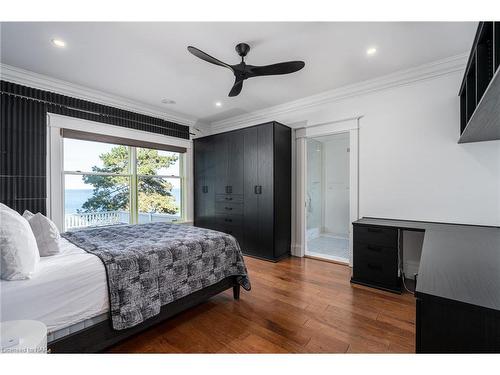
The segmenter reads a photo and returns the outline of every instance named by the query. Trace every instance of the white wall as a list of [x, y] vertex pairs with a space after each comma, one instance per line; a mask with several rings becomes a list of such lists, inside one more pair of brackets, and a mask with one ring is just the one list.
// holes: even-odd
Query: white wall
[[500, 141], [458, 144], [459, 130], [459, 101], [457, 95], [463, 72], [457, 71], [435, 77], [325, 104], [308, 107], [297, 111], [289, 110], [271, 118], [289, 125], [297, 123], [312, 126], [361, 115], [359, 135], [359, 211], [361, 216], [500, 226]]
[[348, 133], [335, 136], [330, 136], [328, 140], [323, 143], [324, 163], [324, 208], [323, 231], [346, 237], [348, 236], [350, 223], [349, 210], [349, 156], [348, 152], [349, 144], [349, 138]]
[[457, 94], [461, 75], [453, 74], [413, 85], [381, 92], [345, 104], [358, 105], [363, 109], [365, 116], [360, 122], [360, 215], [365, 216], [488, 225], [500, 225], [500, 141], [469, 144], [457, 144], [459, 121], [459, 106]]

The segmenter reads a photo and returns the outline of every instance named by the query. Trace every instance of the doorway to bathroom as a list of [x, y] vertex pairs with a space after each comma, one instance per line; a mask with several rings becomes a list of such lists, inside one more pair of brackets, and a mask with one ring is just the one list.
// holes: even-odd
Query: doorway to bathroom
[[350, 226], [350, 137], [349, 131], [324, 136], [312, 137], [306, 139], [306, 202], [306, 238], [305, 255], [348, 264], [350, 256], [349, 248]]

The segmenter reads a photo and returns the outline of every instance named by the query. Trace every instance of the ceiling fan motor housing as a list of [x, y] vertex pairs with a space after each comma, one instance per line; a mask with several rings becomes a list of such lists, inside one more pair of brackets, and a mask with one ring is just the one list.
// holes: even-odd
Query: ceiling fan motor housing
[[239, 56], [243, 57], [242, 58], [246, 56], [250, 49], [250, 47], [248, 44], [244, 43], [240, 43], [236, 45], [235, 49]]

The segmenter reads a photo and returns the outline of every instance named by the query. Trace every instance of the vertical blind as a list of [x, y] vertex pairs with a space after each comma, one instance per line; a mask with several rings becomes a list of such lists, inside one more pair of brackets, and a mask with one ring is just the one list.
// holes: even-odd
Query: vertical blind
[[21, 213], [26, 209], [35, 212], [46, 213], [46, 113], [45, 104], [24, 98], [8, 96], [1, 94], [0, 136], [0, 201]]

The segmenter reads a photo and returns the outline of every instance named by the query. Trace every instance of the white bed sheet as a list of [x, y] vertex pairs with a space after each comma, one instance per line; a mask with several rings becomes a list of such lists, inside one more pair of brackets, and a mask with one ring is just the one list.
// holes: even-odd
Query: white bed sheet
[[105, 269], [101, 261], [98, 257], [88, 253], [62, 238], [61, 239], [61, 253], [53, 256], [41, 257], [36, 271], [32, 278], [28, 280], [8, 281], [0, 280], [0, 321], [28, 319], [39, 320], [46, 324], [49, 332], [55, 331], [107, 312], [109, 308], [108, 290]]

